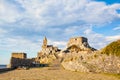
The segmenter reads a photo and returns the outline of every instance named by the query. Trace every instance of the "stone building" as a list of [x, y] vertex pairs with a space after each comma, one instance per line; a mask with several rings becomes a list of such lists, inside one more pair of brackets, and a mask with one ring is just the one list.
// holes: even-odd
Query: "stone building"
[[25, 53], [21, 53], [16, 52], [12, 53], [9, 66], [7, 67], [12, 68], [16, 68], [25, 66], [23, 67], [27, 66], [25, 67], [31, 67], [32, 66], [35, 59], [36, 58], [29, 59], [27, 58], [27, 54]]
[[14, 58], [26, 59], [27, 57], [26, 53], [22, 52], [21, 53], [17, 53], [13, 52], [12, 55], [13, 59]]
[[52, 45], [48, 45], [46, 36], [43, 40], [43, 43], [40, 51], [38, 52], [37, 57], [29, 59], [27, 57], [26, 53], [14, 53], [16, 52], [12, 53], [12, 54], [9, 67], [14, 68], [22, 66], [28, 66], [30, 67], [34, 65], [34, 66], [38, 66], [44, 64], [50, 64], [54, 62], [54, 61], [59, 59], [61, 58], [62, 60], [62, 56], [67, 54], [63, 54], [65, 53], [81, 53], [81, 51], [83, 51], [82, 53], [90, 51], [92, 51], [97, 50], [89, 46], [87, 38], [83, 37], [79, 37], [71, 38], [70, 39], [68, 42], [67, 47], [66, 49], [62, 51], [56, 47]]
[[57, 49], [59, 48], [52, 46], [54, 45], [49, 45], [47, 44], [47, 40], [46, 36], [43, 40], [42, 49], [38, 52], [37, 57], [29, 59], [27, 58], [27, 54], [25, 53], [20, 52], [16, 52], [12, 53], [10, 61], [10, 64], [7, 66], [10, 68], [15, 68], [23, 66], [29, 66], [27, 67], [36, 66], [36, 67], [41, 65], [43, 66], [45, 63], [45, 65], [50, 63], [56, 59], [57, 59], [57, 55], [60, 51], [60, 49]]
[[[80, 50], [78, 51], [86, 51], [93, 50], [91, 51], [97, 50], [91, 47], [90, 46], [88, 42], [87, 38], [83, 37], [73, 37], [75, 38], [70, 38], [70, 40], [68, 42], [67, 47], [68, 49], [72, 49], [76, 51]], [[76, 50], [76, 49], [77, 49], [77, 50]]]
[[75, 38], [70, 38], [68, 42], [67, 47], [69, 47], [73, 45], [80, 46], [85, 42], [87, 42], [87, 38], [83, 37], [73, 37]]
[[37, 58], [37, 62], [42, 64], [46, 64], [51, 62], [58, 57], [57, 56], [57, 55], [60, 51], [61, 50], [57, 48], [59, 47], [54, 47], [53, 45], [49, 45], [47, 44], [47, 40], [46, 36], [43, 40], [43, 42], [41, 51], [38, 52]]
[[42, 50], [43, 49], [47, 48], [47, 39], [46, 36], [43, 40]]

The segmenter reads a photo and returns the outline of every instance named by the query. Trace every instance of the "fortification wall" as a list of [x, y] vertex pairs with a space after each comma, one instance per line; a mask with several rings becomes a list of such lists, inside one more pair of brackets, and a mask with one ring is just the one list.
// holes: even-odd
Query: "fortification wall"
[[67, 47], [69, 47], [73, 45], [75, 45], [79, 47], [80, 46], [84, 43], [82, 42], [87, 42], [87, 38], [83, 37], [76, 37], [74, 38], [70, 38], [70, 40], [68, 42]]
[[13, 52], [11, 57], [15, 58], [26, 59], [27, 57], [26, 53], [21, 52], [17, 53], [19, 52]]
[[14, 58], [12, 56], [11, 60], [10, 65], [11, 63], [11, 68], [15, 68], [25, 66], [30, 66], [28, 67], [32, 66], [32, 64], [34, 60], [32, 59], [26, 59]]
[[10, 62], [9, 67], [10, 68], [16, 68], [22, 66], [20, 67], [25, 66], [30, 66], [28, 67], [32, 66], [32, 65], [34, 61], [34, 59], [27, 59], [27, 54], [25, 53], [14, 53], [16, 52], [12, 53]]
[[14, 70], [11, 68], [2, 68], [4, 69], [0, 69], [0, 73], [3, 72]]

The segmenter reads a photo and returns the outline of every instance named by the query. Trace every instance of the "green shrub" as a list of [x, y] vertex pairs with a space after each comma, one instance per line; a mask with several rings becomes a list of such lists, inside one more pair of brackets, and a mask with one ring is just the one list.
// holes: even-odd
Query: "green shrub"
[[120, 40], [113, 42], [106, 46], [102, 51], [103, 54], [111, 55], [109, 54], [114, 55], [115, 55], [120, 57]]

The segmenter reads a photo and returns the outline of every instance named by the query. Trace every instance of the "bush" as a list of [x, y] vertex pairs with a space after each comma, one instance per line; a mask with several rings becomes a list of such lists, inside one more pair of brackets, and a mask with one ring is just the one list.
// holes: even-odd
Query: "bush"
[[118, 56], [120, 57], [120, 40], [113, 42], [106, 46], [102, 51], [103, 54], [111, 55], [109, 54], [113, 55]]

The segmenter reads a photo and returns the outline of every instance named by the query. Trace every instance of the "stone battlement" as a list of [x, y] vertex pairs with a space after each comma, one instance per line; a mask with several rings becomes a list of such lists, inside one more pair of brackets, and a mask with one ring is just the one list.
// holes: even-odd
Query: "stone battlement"
[[10, 63], [8, 66], [8, 68], [17, 68], [23, 66], [27, 66], [31, 67], [33, 62], [36, 60], [33, 58], [29, 59], [27, 58], [27, 54], [23, 52], [13, 52], [11, 56]]
[[88, 42], [87, 38], [83, 37], [73, 37], [75, 38], [70, 38], [69, 43], [68, 41], [67, 47], [69, 47], [73, 45], [75, 45], [79, 47], [80, 46], [85, 42], [88, 43]]
[[26, 53], [21, 52], [17, 53], [19, 52], [13, 52], [11, 57], [15, 58], [26, 59], [27, 57]]
[[[69, 42], [68, 40], [67, 48], [70, 49], [74, 49], [72, 51], [93, 51], [97, 50], [91, 47], [90, 46], [88, 42], [88, 39], [84, 37], [73, 37], [75, 38], [70, 38]], [[78, 50], [76, 50], [76, 49], [77, 49]]]

